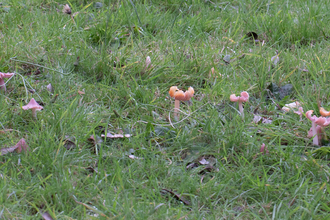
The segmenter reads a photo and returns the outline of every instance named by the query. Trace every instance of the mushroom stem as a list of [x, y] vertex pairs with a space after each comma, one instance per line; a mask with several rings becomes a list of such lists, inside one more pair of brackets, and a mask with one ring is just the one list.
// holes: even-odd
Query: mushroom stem
[[243, 106], [241, 101], [238, 102], [239, 108], [239, 110], [243, 118], [244, 118], [244, 111]]
[[179, 120], [179, 112], [180, 104], [180, 100], [175, 100], [175, 101], [174, 116], [175, 120]]
[[6, 86], [4, 81], [1, 77], [0, 79], [0, 90], [4, 90], [5, 93], [6, 91]]
[[35, 119], [37, 119], [36, 110], [37, 109], [30, 109], [32, 110], [32, 114]]
[[312, 121], [312, 133], [314, 138], [313, 139], [313, 144], [318, 146], [319, 144], [318, 136], [316, 128], [316, 123]]

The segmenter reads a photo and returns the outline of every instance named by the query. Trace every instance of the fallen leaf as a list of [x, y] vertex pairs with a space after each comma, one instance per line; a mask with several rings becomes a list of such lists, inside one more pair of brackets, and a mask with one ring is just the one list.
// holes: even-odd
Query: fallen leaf
[[15, 146], [7, 148], [0, 149], [0, 153], [1, 153], [0, 155], [4, 155], [8, 153], [12, 152], [16, 150], [19, 154], [22, 150], [26, 152], [29, 151], [29, 148], [27, 144], [26, 143], [24, 138], [22, 138]]
[[53, 220], [53, 219], [49, 213], [47, 212], [46, 212], [42, 213], [42, 215], [43, 219], [48, 220]]
[[199, 166], [197, 165], [199, 164], [192, 162], [194, 163], [189, 163], [186, 167], [186, 169], [191, 169]]
[[205, 174], [207, 172], [214, 172], [212, 171], [217, 172], [219, 172], [219, 169], [211, 165], [208, 165], [204, 167], [199, 173], [200, 174]]
[[62, 142], [64, 142], [63, 146], [68, 150], [73, 149], [77, 146], [76, 145], [74, 142], [75, 138], [73, 137], [65, 136], [66, 139]]
[[139, 157], [132, 155], [127, 156], [131, 159], [142, 159], [144, 158], [139, 158]]
[[264, 124], [271, 124], [272, 122], [272, 118], [262, 116], [258, 115], [254, 115], [253, 121], [256, 125], [257, 124], [260, 122]]
[[302, 106], [301, 105], [297, 100], [296, 102], [288, 103], [290, 104], [285, 104], [285, 106], [291, 109], [297, 108]]
[[199, 164], [206, 165], [210, 163], [206, 160], [205, 159], [204, 157], [201, 161], [198, 162], [201, 163]]
[[99, 144], [103, 142], [103, 139], [101, 137], [97, 136], [96, 137], [95, 139], [94, 135], [91, 135], [88, 139], [89, 141], [93, 143], [93, 145]]
[[233, 206], [233, 211], [239, 213], [243, 212], [245, 210], [244, 206], [235, 206], [234, 208]]
[[259, 115], [254, 115], [253, 122], [256, 124], [260, 123], [258, 122], [261, 121], [262, 117]]
[[0, 130], [0, 134], [3, 134], [7, 132], [14, 131], [13, 129], [3, 129], [5, 130]]

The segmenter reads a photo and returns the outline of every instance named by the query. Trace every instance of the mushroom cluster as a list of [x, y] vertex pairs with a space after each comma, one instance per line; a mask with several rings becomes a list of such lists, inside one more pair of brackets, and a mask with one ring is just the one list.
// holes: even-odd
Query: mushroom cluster
[[174, 116], [177, 120], [179, 116], [180, 101], [188, 101], [192, 98], [194, 94], [194, 90], [193, 87], [189, 87], [187, 91], [185, 92], [184, 93], [181, 89], [180, 91], [177, 86], [172, 86], [169, 91], [169, 95], [173, 98], [175, 98], [175, 101]]
[[[330, 118], [327, 118], [323, 116], [318, 117], [314, 115], [315, 116], [312, 116], [313, 112], [313, 110], [310, 110], [306, 112], [306, 117], [312, 122], [312, 126], [309, 132], [308, 133], [308, 137], [314, 137], [313, 140], [313, 144], [315, 145], [319, 145], [321, 140], [323, 136], [323, 128], [328, 126], [329, 124], [330, 126]], [[323, 115], [325, 115], [324, 113]]]

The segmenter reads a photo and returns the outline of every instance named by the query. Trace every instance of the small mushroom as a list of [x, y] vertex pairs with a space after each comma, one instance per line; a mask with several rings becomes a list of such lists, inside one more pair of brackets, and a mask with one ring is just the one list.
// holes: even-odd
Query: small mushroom
[[[323, 134], [322, 127], [318, 125], [316, 127], [316, 132], [318, 140], [322, 140], [323, 138]], [[313, 132], [312, 126], [309, 131], [308, 130], [308, 134], [307, 137], [310, 138], [314, 137]]]
[[269, 152], [265, 144], [263, 142], [260, 148], [260, 153], [264, 154], [266, 154], [264, 153], [269, 154]]
[[65, 4], [63, 8], [63, 13], [71, 15], [72, 12], [70, 6], [67, 4]]
[[6, 91], [6, 85], [4, 81], [4, 78], [9, 78], [13, 76], [15, 74], [13, 73], [4, 73], [0, 72], [0, 90], [4, 90], [5, 93]]
[[74, 19], [74, 15], [76, 14], [75, 12], [72, 16], [72, 12], [70, 6], [67, 4], [65, 4], [63, 8], [63, 13], [70, 15], [71, 19], [72, 19], [73, 23], [75, 23]]
[[245, 102], [247, 102], [249, 99], [249, 94], [245, 91], [244, 90], [241, 94], [241, 96], [237, 96], [234, 94], [230, 95], [230, 101], [234, 102], [238, 102], [239, 108], [239, 110], [243, 118], [244, 118], [244, 111], [242, 103]]
[[[298, 111], [294, 111], [294, 113], [299, 115], [300, 117], [300, 121], [302, 121], [302, 116], [304, 112], [303, 113], [303, 109], [304, 108], [300, 107], [299, 106]], [[282, 109], [283, 109], [283, 108], [282, 107]]]
[[314, 138], [313, 139], [313, 144], [318, 146], [320, 143], [319, 136], [320, 132], [318, 132], [317, 127], [318, 125], [319, 127], [320, 125], [322, 133], [324, 133], [322, 130], [325, 127], [329, 125], [330, 125], [330, 118], [326, 118], [321, 116], [322, 117], [312, 116], [313, 112], [313, 110], [310, 110], [306, 112], [306, 117], [310, 120], [312, 121], [312, 134]]
[[194, 91], [193, 87], [189, 87], [187, 91], [185, 92], [184, 93], [181, 89], [180, 91], [177, 86], [172, 86], [169, 91], [170, 96], [176, 99], [175, 100], [174, 116], [177, 120], [179, 116], [180, 101], [187, 101], [191, 99], [193, 97]]
[[312, 128], [311, 126], [312, 132], [312, 136], [314, 137], [313, 140], [313, 144], [315, 145], [319, 145], [319, 141], [316, 128], [316, 124], [315, 122], [317, 118], [315, 115], [313, 117], [311, 116], [313, 112], [313, 110], [310, 110], [306, 112], [306, 117], [310, 120], [312, 121]]
[[151, 59], [150, 56], [147, 56], [145, 64], [145, 70], [148, 68], [151, 63]]
[[24, 106], [22, 106], [23, 111], [24, 110], [28, 110], [30, 109], [32, 110], [32, 114], [35, 119], [37, 118], [36, 113], [37, 109], [39, 111], [43, 109], [43, 107], [38, 104], [33, 97], [28, 104]]
[[52, 93], [53, 92], [53, 88], [51, 84], [49, 84], [46, 86], [47, 90], [48, 91]]
[[271, 58], [271, 62], [272, 61], [274, 66], [276, 66], [278, 64], [279, 60], [278, 51], [276, 51], [276, 55]]

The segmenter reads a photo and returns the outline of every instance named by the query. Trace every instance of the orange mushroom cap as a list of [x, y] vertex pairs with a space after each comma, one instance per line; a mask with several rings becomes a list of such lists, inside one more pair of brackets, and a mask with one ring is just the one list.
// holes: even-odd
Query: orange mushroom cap
[[175, 98], [175, 100], [186, 101], [190, 100], [193, 96], [194, 95], [194, 91], [193, 87], [189, 87], [187, 91], [186, 92], [182, 92], [184, 91], [178, 89], [177, 86], [173, 86], [171, 87], [169, 92], [170, 96]]
[[177, 86], [172, 86], [169, 91], [169, 95], [172, 97], [174, 97], [174, 94], [179, 90]]
[[323, 107], [320, 107], [320, 111], [319, 109], [321, 115], [324, 117], [329, 116], [330, 116], [330, 111], [326, 111]]

